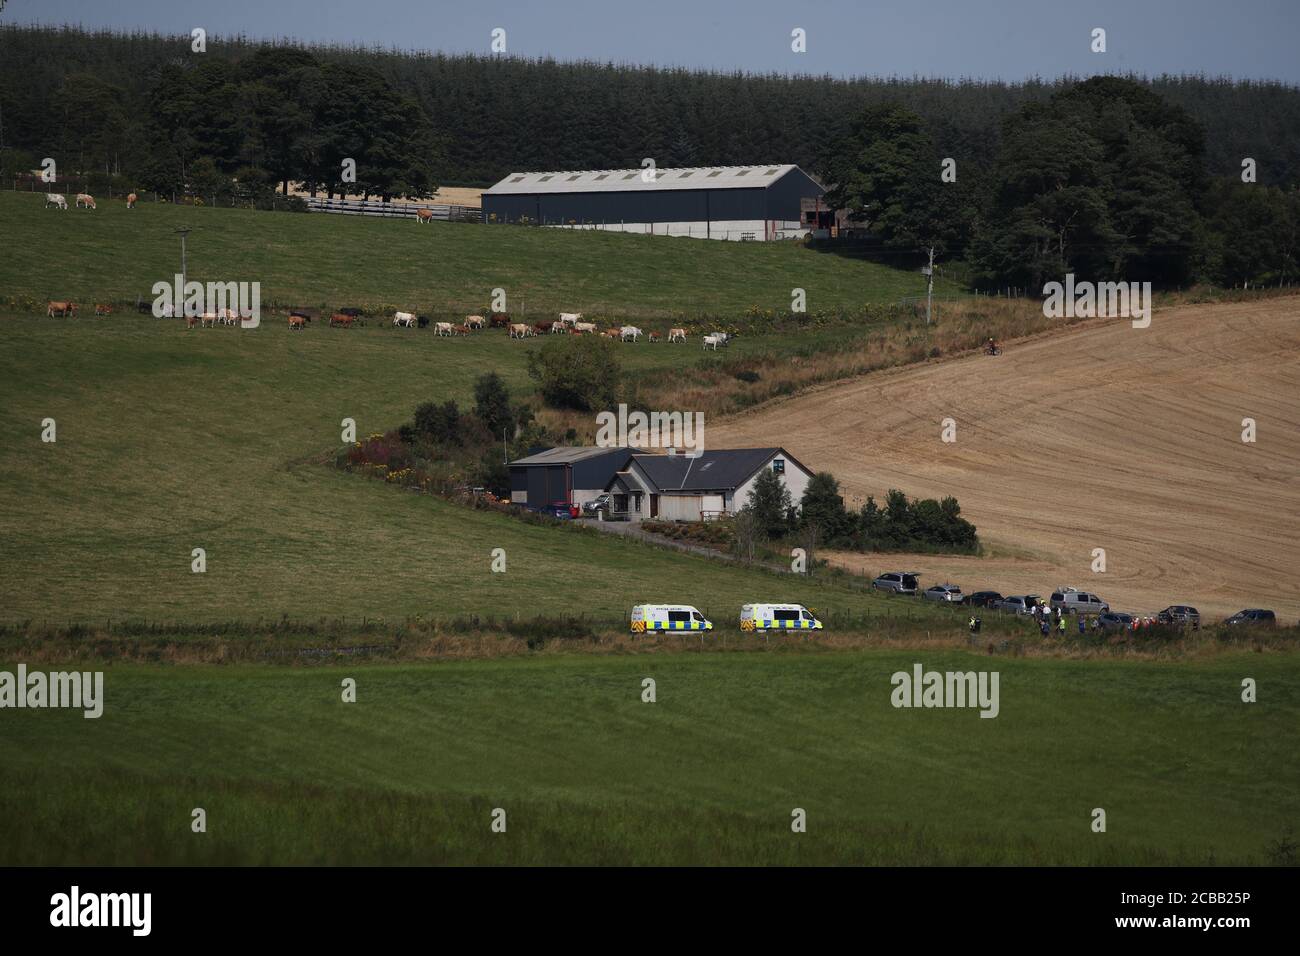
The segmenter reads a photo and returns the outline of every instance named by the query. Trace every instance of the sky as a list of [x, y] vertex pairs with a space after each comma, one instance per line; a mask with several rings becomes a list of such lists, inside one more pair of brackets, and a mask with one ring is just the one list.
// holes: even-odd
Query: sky
[[[508, 54], [710, 69], [851, 76], [915, 76], [1015, 80], [1101, 73], [1191, 73], [1300, 83], [1300, 0], [796, 0], [387, 0], [7, 0], [0, 22], [64, 24], [189, 34], [195, 26], [217, 33], [451, 52], [490, 53], [494, 29], [504, 30]], [[1096, 28], [1106, 30], [1106, 53], [1090, 50]], [[806, 52], [791, 50], [796, 28], [805, 31]]]

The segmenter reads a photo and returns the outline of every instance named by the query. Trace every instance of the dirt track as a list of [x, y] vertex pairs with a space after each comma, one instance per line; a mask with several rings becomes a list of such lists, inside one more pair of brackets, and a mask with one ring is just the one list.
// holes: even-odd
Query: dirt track
[[[1000, 358], [976, 355], [873, 375], [823, 389], [709, 427], [710, 444], [720, 448], [780, 444], [811, 468], [834, 472], [851, 507], [894, 486], [913, 496], [955, 495], [978, 529], [988, 558], [875, 555], [837, 556], [846, 566], [877, 571], [887, 566], [923, 571], [923, 584], [950, 579], [966, 588], [1046, 594], [1057, 585], [1072, 585], [1097, 592], [1117, 610], [1152, 612], [1172, 603], [1191, 603], [1215, 617], [1249, 606], [1270, 607], [1291, 624], [1300, 616], [1300, 298], [1179, 308], [1156, 312], [1146, 330], [1121, 319], [1010, 345]], [[1107, 572], [1091, 573], [1093, 548], [1106, 549]], [[1256, 444], [1240, 440], [1245, 416], [1257, 421]], [[956, 443], [941, 442], [941, 421], [956, 420]]]

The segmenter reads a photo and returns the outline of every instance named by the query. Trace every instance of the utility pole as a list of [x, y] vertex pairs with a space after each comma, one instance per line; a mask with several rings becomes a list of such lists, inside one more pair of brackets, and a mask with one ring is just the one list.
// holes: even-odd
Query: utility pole
[[932, 245], [929, 249], [929, 264], [923, 269], [923, 273], [927, 278], [927, 307], [926, 316], [927, 326], [931, 323], [932, 296], [933, 288], [934, 248]]
[[186, 237], [191, 230], [186, 226], [182, 226], [175, 229], [174, 232], [180, 235], [181, 243], [181, 265], [182, 269], [181, 276], [182, 280], [181, 287], [181, 292], [180, 315], [184, 317], [185, 313], [184, 303], [186, 294], [187, 274], [186, 241]]

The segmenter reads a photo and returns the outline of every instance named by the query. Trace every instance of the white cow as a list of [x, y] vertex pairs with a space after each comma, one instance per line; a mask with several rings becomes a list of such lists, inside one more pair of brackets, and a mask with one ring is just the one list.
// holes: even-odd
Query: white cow
[[509, 330], [509, 338], [523, 338], [534, 334], [534, 330], [526, 324], [515, 323], [510, 325]]
[[620, 337], [622, 341], [627, 341], [630, 337], [633, 341], [637, 341], [642, 334], [642, 330], [637, 327], [631, 326], [623, 326], [620, 330]]
[[567, 334], [570, 330], [569, 324], [561, 320], [552, 323], [550, 329], [550, 334]]
[[586, 333], [595, 333], [597, 328], [595, 323], [583, 322], [576, 322], [574, 325], [574, 331]]
[[559, 314], [559, 321], [568, 324], [574, 324], [580, 322], [583, 317], [583, 313], [562, 313]]
[[440, 322], [435, 322], [434, 334], [440, 336], [449, 336], [453, 335], [453, 324], [449, 322]]
[[673, 328], [669, 330], [668, 340], [670, 343], [675, 342], [685, 342], [687, 335], [685, 328]]
[[78, 208], [84, 207], [92, 210], [97, 208], [94, 197], [88, 194], [82, 193], [77, 195], [76, 200], [76, 204]]
[[411, 313], [399, 311], [395, 313], [393, 323], [395, 327], [400, 327], [415, 328], [417, 320], [416, 315]]
[[483, 315], [471, 315], [466, 317], [464, 325], [468, 328], [479, 329], [484, 328], [486, 321]]
[[703, 339], [703, 348], [706, 349], [712, 347], [715, 352], [719, 345], [725, 343], [720, 335], [716, 333], [715, 334], [705, 335]]
[[46, 198], [46, 208], [52, 205], [58, 208], [66, 211], [68, 208], [66, 197], [62, 194], [47, 193]]
[[713, 335], [723, 347], [729, 347], [729, 341], [732, 336], [725, 332], [718, 331], [711, 334]]

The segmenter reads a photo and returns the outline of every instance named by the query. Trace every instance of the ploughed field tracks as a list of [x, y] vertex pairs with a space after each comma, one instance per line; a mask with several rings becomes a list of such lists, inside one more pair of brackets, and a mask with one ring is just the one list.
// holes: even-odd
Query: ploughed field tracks
[[[1062, 584], [1095, 590], [1117, 610], [1152, 612], [1172, 603], [1190, 603], [1214, 617], [1250, 606], [1273, 607], [1282, 622], [1300, 618], [1300, 298], [1252, 302], [1180, 307], [1154, 312], [1149, 329], [1136, 329], [1124, 318], [1009, 345], [1001, 357], [975, 355], [871, 375], [762, 408], [710, 428], [710, 442], [720, 447], [781, 444], [811, 468], [834, 472], [851, 507], [894, 486], [913, 496], [955, 495], [986, 545], [987, 557], [836, 555], [835, 561], [866, 571], [892, 566], [924, 572], [923, 585], [950, 578], [965, 588], [1043, 594]], [[1257, 442], [1242, 442], [1243, 418], [1257, 422]], [[1093, 548], [1106, 551], [1106, 573], [1092, 573]], [[945, 418], [956, 422], [956, 442], [940, 441]]]

